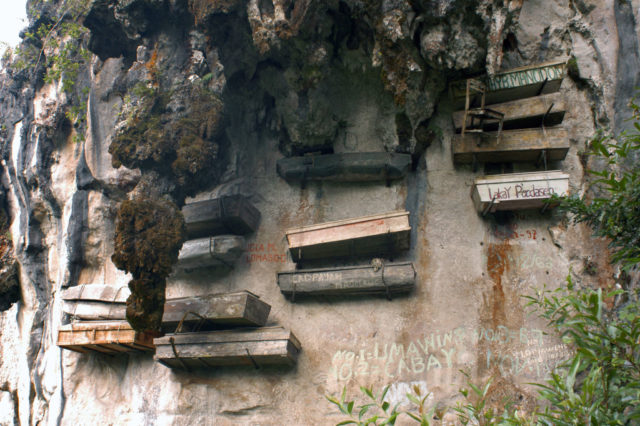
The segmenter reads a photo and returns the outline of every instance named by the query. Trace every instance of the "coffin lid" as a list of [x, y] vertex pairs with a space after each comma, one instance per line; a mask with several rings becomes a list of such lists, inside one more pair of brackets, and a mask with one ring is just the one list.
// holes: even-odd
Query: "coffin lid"
[[568, 179], [569, 175], [559, 170], [555, 170], [553, 171], [530, 172], [520, 173], [489, 175], [476, 178], [474, 182], [475, 185], [517, 182], [538, 181], [545, 180]]
[[[369, 221], [409, 215], [409, 211], [395, 211], [392, 212], [367, 216], [352, 218], [335, 221], [320, 223], [297, 228], [290, 229], [286, 231], [286, 235], [332, 227], [337, 227], [337, 226]], [[410, 230], [409, 226], [406, 230]]]

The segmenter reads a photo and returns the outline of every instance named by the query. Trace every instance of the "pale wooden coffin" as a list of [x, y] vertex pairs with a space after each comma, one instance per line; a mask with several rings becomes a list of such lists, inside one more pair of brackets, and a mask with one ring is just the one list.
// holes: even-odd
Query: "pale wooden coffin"
[[257, 367], [271, 365], [293, 365], [297, 360], [301, 347], [299, 342], [293, 333], [281, 327], [258, 328], [190, 333], [169, 334], [154, 340], [156, 348], [155, 360], [171, 368], [186, 369], [210, 368], [220, 366], [250, 366]]
[[388, 295], [409, 292], [415, 287], [415, 270], [411, 262], [371, 265], [315, 269], [281, 272], [277, 274], [277, 279], [281, 292], [286, 295], [294, 297], [308, 295], [333, 295], [374, 294], [379, 293]]
[[[563, 120], [566, 110], [566, 104], [564, 98], [557, 93], [547, 95], [524, 99], [498, 104], [491, 105], [489, 108], [494, 111], [504, 114], [503, 123], [503, 130], [509, 130], [523, 128], [539, 127], [543, 125], [547, 127], [560, 124]], [[463, 110], [452, 113], [455, 128], [457, 132], [461, 131], [463, 124], [466, 111]], [[490, 123], [481, 128], [485, 131], [497, 131], [499, 126], [495, 123]]]
[[[265, 324], [271, 307], [264, 302], [256, 295], [247, 291], [241, 292], [214, 294], [167, 299], [164, 309], [162, 328], [167, 331], [175, 331], [178, 324], [184, 317], [183, 326], [187, 328], [196, 327], [203, 329], [213, 326], [261, 326]], [[90, 284], [69, 288], [63, 292], [63, 309], [65, 313], [82, 320], [125, 320], [126, 300], [130, 293], [127, 287], [116, 287], [98, 284]], [[188, 311], [192, 313], [185, 316]]]
[[286, 235], [291, 255], [294, 262], [305, 260], [321, 258], [329, 258], [362, 255], [386, 254], [409, 249], [410, 237], [409, 213], [405, 211], [398, 211], [389, 213], [343, 220], [319, 224], [287, 230]]
[[221, 266], [231, 267], [244, 251], [245, 245], [245, 241], [243, 237], [234, 235], [222, 235], [206, 238], [202, 238], [186, 241], [183, 245], [180, 251], [177, 263], [173, 270], [177, 272], [187, 272], [201, 268]]
[[[484, 83], [486, 88], [485, 103], [487, 105], [546, 94], [555, 92], [559, 90], [563, 79], [566, 75], [567, 69], [567, 57], [557, 60], [535, 65], [521, 67], [498, 73], [493, 76], [483, 76], [472, 79]], [[464, 108], [466, 95], [467, 79], [454, 82], [450, 85], [450, 91], [454, 104], [458, 108]], [[470, 95], [470, 107], [480, 107], [482, 94], [480, 91], [472, 91]]]
[[322, 180], [351, 182], [360, 181], [387, 181], [404, 178], [411, 163], [411, 156], [407, 154], [380, 152], [353, 152], [346, 153], [293, 157], [280, 159], [277, 163], [277, 171], [280, 176], [288, 181]]
[[203, 201], [196, 202], [185, 205], [182, 209], [186, 225], [188, 239], [192, 239], [225, 234], [245, 235], [256, 230], [260, 220], [260, 212], [251, 204], [247, 198], [241, 195], [231, 195]]
[[467, 133], [463, 135], [459, 134], [454, 136], [452, 142], [453, 159], [455, 163], [473, 163], [475, 155], [475, 161], [480, 162], [535, 162], [540, 160], [543, 150], [548, 161], [557, 161], [565, 158], [570, 146], [566, 130], [560, 127], [546, 128], [502, 131], [498, 136], [498, 132], [480, 133]]
[[58, 332], [58, 336], [57, 345], [62, 348], [78, 352], [85, 353], [90, 351], [108, 354], [115, 354], [124, 352], [149, 351], [154, 351], [153, 338], [153, 334], [144, 332], [138, 332], [132, 329], [128, 322], [124, 321], [109, 321], [99, 322], [77, 322], [61, 326]]
[[568, 195], [569, 175], [559, 171], [548, 171], [544, 172], [515, 173], [485, 176], [475, 180], [472, 192], [472, 198], [477, 210], [484, 213], [505, 210], [514, 210], [540, 208], [545, 206], [545, 201], [556, 195], [561, 197]]

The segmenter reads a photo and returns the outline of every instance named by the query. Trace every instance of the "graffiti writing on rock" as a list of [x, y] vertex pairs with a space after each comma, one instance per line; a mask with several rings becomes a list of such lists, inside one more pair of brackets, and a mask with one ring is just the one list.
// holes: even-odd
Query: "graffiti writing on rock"
[[265, 244], [261, 243], [250, 243], [247, 247], [247, 251], [245, 258], [246, 263], [266, 262], [271, 263], [286, 263], [287, 259], [287, 255], [277, 248], [276, 243], [269, 243]]
[[439, 369], [450, 368], [459, 369], [468, 365], [471, 352], [478, 350], [479, 344], [485, 342], [482, 346], [490, 349], [482, 349], [487, 368], [496, 367], [502, 375], [522, 375], [542, 377], [554, 368], [557, 363], [568, 356], [569, 350], [563, 345], [556, 345], [549, 348], [546, 339], [550, 339], [542, 330], [524, 327], [515, 329], [500, 325], [495, 328], [480, 327], [476, 328], [459, 327], [443, 333], [430, 333], [405, 342], [373, 342], [356, 350], [338, 350], [333, 355], [330, 373], [336, 380], [344, 382], [359, 378], [380, 378], [398, 380], [425, 374]]

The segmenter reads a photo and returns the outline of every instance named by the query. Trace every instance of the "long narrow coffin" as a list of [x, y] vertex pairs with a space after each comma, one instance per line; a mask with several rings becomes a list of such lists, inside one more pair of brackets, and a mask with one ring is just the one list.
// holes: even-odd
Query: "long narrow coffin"
[[244, 237], [233, 235], [223, 235], [205, 238], [202, 238], [186, 241], [183, 245], [180, 251], [177, 263], [173, 269], [178, 272], [187, 272], [201, 268], [221, 266], [231, 267], [240, 255], [244, 252], [245, 242]]
[[559, 171], [548, 171], [546, 172], [539, 172], [504, 174], [486, 176], [476, 179], [472, 191], [472, 198], [477, 210], [483, 213], [505, 210], [515, 210], [541, 208], [545, 206], [545, 201], [549, 199], [554, 195], [561, 196], [566, 196], [568, 192], [569, 175]]
[[291, 332], [281, 327], [267, 327], [263, 328], [187, 333], [169, 334], [154, 340], [156, 347], [155, 359], [170, 368], [188, 369], [207, 368], [219, 366], [252, 366], [257, 367], [269, 365], [293, 365], [296, 361], [301, 348], [299, 341]]
[[410, 292], [414, 287], [416, 274], [412, 262], [394, 263], [373, 266], [357, 266], [334, 268], [310, 269], [302, 271], [295, 271], [281, 272], [277, 274], [277, 279], [281, 292], [287, 296], [322, 295], [374, 294], [380, 293], [389, 295], [393, 294]]
[[394, 253], [395, 252], [409, 249], [410, 237], [409, 213], [405, 211], [398, 211], [389, 213], [324, 223], [288, 230], [286, 234], [292, 259], [296, 262], [311, 259], [340, 257], [357, 255]]
[[[565, 101], [558, 93], [542, 96], [518, 100], [499, 104], [491, 105], [490, 109], [498, 112], [504, 114], [503, 123], [503, 130], [547, 126], [554, 126], [560, 124], [563, 120], [566, 110], [566, 105]], [[452, 115], [456, 131], [460, 132], [464, 121], [465, 111], [461, 110], [453, 113]], [[483, 127], [483, 131], [498, 131], [497, 124], [492, 123]]]
[[251, 204], [247, 198], [241, 195], [231, 195], [203, 201], [196, 202], [185, 205], [182, 209], [186, 225], [188, 239], [192, 239], [225, 234], [245, 235], [256, 230], [260, 220], [260, 212]]
[[563, 160], [568, 152], [570, 145], [567, 133], [563, 128], [555, 127], [555, 128], [515, 130], [503, 131], [499, 137], [498, 132], [482, 133], [467, 133], [463, 135], [459, 134], [454, 136], [452, 142], [453, 158], [455, 163], [471, 163], [475, 160], [479, 162], [535, 162], [541, 159], [543, 150], [548, 161]]
[[196, 327], [201, 330], [223, 326], [262, 326], [266, 323], [271, 307], [256, 295], [246, 290], [241, 292], [169, 299], [167, 300], [162, 320], [162, 330], [167, 331], [175, 331], [180, 322], [189, 327]]
[[[264, 302], [256, 295], [247, 291], [168, 299], [165, 303], [162, 325], [163, 329], [169, 331], [174, 331], [184, 316], [183, 325], [188, 328], [197, 326], [202, 329], [212, 326], [261, 326], [265, 324], [271, 307]], [[63, 298], [64, 302], [63, 307], [64, 312], [82, 320], [125, 320], [126, 300], [130, 293], [127, 287], [118, 288], [99, 284], [91, 284], [69, 288], [63, 292]], [[191, 313], [185, 316], [186, 311]]]
[[101, 284], [82, 284], [64, 290], [62, 294], [63, 302], [63, 311], [67, 314], [75, 318], [94, 321], [99, 320], [125, 320], [126, 301], [130, 294], [130, 289], [126, 286], [119, 287]]
[[[485, 103], [487, 105], [551, 93], [558, 91], [567, 71], [567, 58], [535, 65], [521, 67], [513, 69], [490, 76], [483, 76], [472, 79], [484, 83], [486, 88]], [[454, 105], [458, 108], [463, 108], [465, 104], [467, 79], [454, 82], [449, 86]], [[482, 93], [478, 91], [471, 91], [470, 96], [470, 107], [476, 107], [480, 106]]]
[[409, 169], [411, 161], [411, 156], [406, 154], [380, 152], [344, 153], [284, 158], [277, 161], [277, 171], [280, 176], [288, 181], [322, 180], [351, 182], [358, 181], [388, 181], [403, 178]]
[[138, 332], [132, 329], [130, 325], [125, 321], [106, 321], [104, 322], [79, 322], [73, 323], [60, 327], [58, 334], [58, 338], [57, 345], [62, 348], [84, 353], [92, 351], [108, 354], [115, 354], [124, 352], [147, 351], [154, 351], [153, 339], [153, 335], [149, 333]]

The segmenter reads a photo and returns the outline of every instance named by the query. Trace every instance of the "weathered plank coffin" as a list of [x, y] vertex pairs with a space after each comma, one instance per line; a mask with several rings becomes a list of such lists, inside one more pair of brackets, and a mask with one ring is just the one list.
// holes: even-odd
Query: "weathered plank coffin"
[[251, 204], [247, 198], [241, 195], [231, 195], [203, 201], [196, 202], [185, 205], [182, 209], [186, 225], [188, 239], [192, 239], [225, 234], [245, 235], [256, 230], [260, 220], [260, 212]]
[[284, 158], [277, 161], [277, 171], [280, 176], [288, 181], [318, 180], [351, 182], [362, 181], [373, 181], [401, 179], [407, 174], [411, 160], [411, 156], [407, 154], [381, 152], [345, 153]]
[[254, 294], [246, 291], [241, 292], [177, 298], [167, 300], [162, 320], [162, 330], [174, 332], [181, 321], [187, 326], [197, 326], [202, 330], [222, 325], [229, 326], [262, 326], [266, 323], [271, 307]]
[[535, 162], [539, 160], [543, 149], [546, 153], [547, 161], [564, 160], [570, 145], [566, 130], [556, 127], [554, 128], [515, 130], [503, 131], [498, 139], [498, 132], [482, 133], [468, 133], [464, 135], [458, 134], [453, 137], [452, 146], [454, 162], [459, 163], [472, 163], [475, 155], [477, 162]]
[[288, 230], [286, 232], [290, 253], [294, 262], [311, 259], [340, 257], [356, 255], [391, 253], [408, 249], [410, 241], [409, 213], [404, 211], [383, 214], [356, 218], [324, 223]]
[[[165, 303], [162, 325], [163, 330], [174, 331], [181, 319], [185, 318], [183, 325], [188, 328], [196, 325], [204, 329], [211, 325], [220, 326], [224, 325], [237, 326], [261, 326], [266, 323], [270, 310], [270, 306], [248, 291], [168, 299]], [[83, 320], [125, 320], [126, 300], [130, 293], [127, 287], [118, 288], [99, 284], [84, 285], [85, 291], [79, 286], [70, 288], [63, 292], [63, 312]], [[186, 312], [195, 312], [185, 317]], [[201, 322], [201, 316], [207, 320]]]
[[[508, 130], [522, 128], [539, 127], [544, 124], [544, 126], [552, 126], [560, 124], [564, 117], [566, 110], [566, 105], [565, 101], [558, 93], [491, 105], [490, 109], [504, 114], [503, 125], [503, 130]], [[461, 131], [464, 119], [465, 111], [461, 110], [453, 113], [452, 116], [457, 133]], [[486, 131], [497, 131], [499, 126], [495, 123], [491, 123], [482, 128]]]
[[415, 287], [415, 271], [412, 262], [384, 264], [384, 267], [362, 266], [357, 266], [334, 268], [310, 269], [302, 271], [295, 271], [281, 272], [277, 274], [277, 279], [281, 292], [286, 295], [335, 295], [388, 293], [392, 294], [409, 292]]
[[[558, 91], [567, 71], [567, 58], [535, 65], [521, 67], [496, 74], [492, 77], [486, 76], [477, 77], [472, 80], [482, 81], [486, 85], [485, 104], [487, 105], [551, 93]], [[467, 79], [454, 82], [450, 85], [450, 93], [456, 108], [463, 108], [465, 104]], [[482, 93], [477, 92], [470, 92], [470, 107], [476, 107], [480, 105]]]
[[268, 327], [264, 328], [245, 329], [188, 333], [169, 334], [154, 340], [156, 347], [155, 359], [170, 368], [187, 369], [207, 368], [219, 366], [252, 366], [256, 367], [268, 365], [292, 365], [296, 362], [301, 346], [296, 337], [289, 331], [281, 327]]
[[177, 272], [187, 272], [201, 268], [217, 266], [232, 266], [239, 256], [244, 252], [245, 242], [244, 238], [240, 236], [230, 235], [223, 235], [205, 238], [202, 238], [186, 241], [183, 245], [180, 251], [177, 263], [173, 270]]
[[569, 175], [559, 171], [549, 171], [545, 172], [535, 172], [493, 175], [476, 178], [472, 191], [472, 198], [476, 209], [480, 212], [493, 212], [501, 210], [515, 210], [541, 208], [545, 206], [545, 200], [550, 199], [552, 195], [564, 196], [568, 195]]
[[109, 321], [105, 322], [78, 322], [59, 327], [57, 345], [62, 348], [78, 352], [84, 353], [92, 351], [108, 354], [115, 354], [124, 352], [147, 351], [154, 351], [153, 338], [154, 337], [151, 333], [138, 332], [132, 329], [130, 325], [125, 321]]

